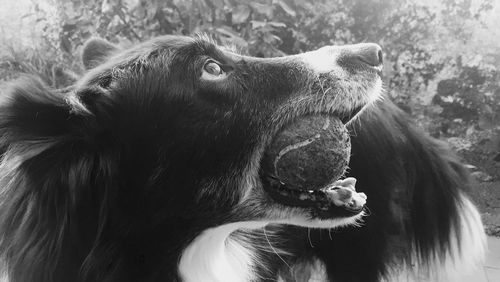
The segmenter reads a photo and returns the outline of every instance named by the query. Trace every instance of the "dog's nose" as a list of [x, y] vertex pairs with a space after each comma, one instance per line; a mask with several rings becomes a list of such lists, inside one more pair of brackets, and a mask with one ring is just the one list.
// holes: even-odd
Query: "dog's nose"
[[378, 44], [372, 43], [362, 43], [344, 47], [346, 48], [344, 60], [357, 63], [363, 63], [373, 67], [382, 67], [383, 62], [382, 48]]

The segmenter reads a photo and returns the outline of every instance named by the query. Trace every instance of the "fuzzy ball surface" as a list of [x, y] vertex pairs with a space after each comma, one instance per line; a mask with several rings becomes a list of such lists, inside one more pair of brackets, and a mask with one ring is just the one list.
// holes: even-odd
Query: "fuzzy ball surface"
[[337, 180], [344, 174], [349, 162], [351, 147], [349, 133], [346, 127], [338, 118], [330, 116], [306, 116], [284, 127], [274, 138], [271, 144], [268, 148], [264, 156], [264, 165], [272, 170], [272, 174], [282, 182], [286, 184], [289, 188], [301, 190], [306, 189], [311, 190], [315, 190], [323, 188]]

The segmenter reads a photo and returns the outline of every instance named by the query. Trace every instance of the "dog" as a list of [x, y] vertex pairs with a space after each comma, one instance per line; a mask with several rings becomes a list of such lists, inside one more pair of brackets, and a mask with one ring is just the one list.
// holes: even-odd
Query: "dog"
[[[480, 262], [485, 249], [485, 237], [479, 213], [466, 194], [470, 185], [465, 169], [443, 144], [425, 135], [389, 99], [384, 99], [381, 76], [382, 54], [379, 45], [368, 43], [344, 46], [328, 46], [303, 54], [274, 58], [255, 58], [242, 55], [202, 37], [162, 36], [123, 51], [100, 39], [92, 39], [83, 50], [84, 65], [89, 69], [70, 91], [63, 93], [48, 88], [37, 78], [27, 77], [11, 84], [0, 100], [0, 143], [2, 154], [0, 174], [0, 252], [6, 281], [187, 281], [445, 281]], [[355, 210], [334, 205], [326, 211], [310, 206], [295, 206], [273, 196], [261, 165], [262, 157], [273, 138], [283, 126], [303, 116], [318, 114], [336, 116], [350, 128], [352, 151], [348, 172], [339, 183], [357, 183], [350, 201], [359, 193], [366, 193], [368, 203], [358, 202]]]

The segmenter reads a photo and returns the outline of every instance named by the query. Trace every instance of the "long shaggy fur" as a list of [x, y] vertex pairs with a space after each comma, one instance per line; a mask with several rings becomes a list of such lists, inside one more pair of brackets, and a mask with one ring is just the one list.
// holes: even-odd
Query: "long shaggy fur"
[[[381, 91], [376, 73], [353, 70], [346, 72], [339, 66], [328, 75], [316, 73], [306, 55], [273, 59], [256, 59], [229, 53], [204, 40], [170, 36], [156, 39], [123, 52], [108, 44], [98, 50], [87, 50], [89, 71], [69, 92], [61, 93], [48, 88], [36, 78], [27, 77], [11, 85], [0, 99], [0, 255], [6, 277], [10, 282], [101, 281], [179, 281], [190, 278], [189, 271], [214, 271], [210, 266], [230, 267], [234, 278], [258, 281], [305, 281], [318, 278], [328, 281], [389, 281], [403, 277], [420, 281], [434, 277], [446, 279], [444, 268], [458, 269], [479, 261], [484, 250], [484, 235], [479, 215], [467, 196], [469, 185], [467, 172], [443, 144], [427, 136], [414, 126], [405, 114], [387, 100], [376, 102], [370, 92]], [[259, 178], [260, 158], [266, 145], [281, 126], [298, 115], [322, 112], [341, 113], [361, 102], [374, 104], [351, 123], [352, 155], [348, 175], [357, 178], [357, 188], [369, 197], [362, 226], [337, 226], [358, 221], [362, 217], [344, 218], [333, 213], [330, 220], [316, 219], [313, 212], [276, 203], [267, 195]], [[235, 71], [224, 85], [198, 80], [207, 55]], [[198, 246], [212, 251], [205, 260], [198, 260]], [[87, 45], [98, 49], [103, 41]], [[205, 244], [211, 242], [219, 244], [217, 249]], [[227, 258], [242, 260], [224, 264]]]

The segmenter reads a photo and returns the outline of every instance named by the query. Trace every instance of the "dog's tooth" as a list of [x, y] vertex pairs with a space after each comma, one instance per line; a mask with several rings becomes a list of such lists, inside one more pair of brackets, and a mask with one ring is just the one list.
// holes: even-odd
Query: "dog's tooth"
[[[353, 209], [359, 209], [363, 207], [366, 203], [366, 195], [363, 194], [365, 193], [361, 193], [353, 195], [352, 199], [347, 203], [346, 204], [347, 207]], [[362, 194], [364, 195], [361, 195]]]
[[340, 186], [329, 186], [331, 187], [327, 187], [327, 188], [323, 190], [326, 192], [334, 191], [340, 189], [344, 187]]
[[335, 181], [332, 185], [333, 186], [338, 186], [345, 187], [352, 186], [354, 187], [356, 185], [357, 179], [353, 177], [349, 177], [344, 179]]
[[340, 188], [336, 190], [329, 190], [327, 194], [328, 199], [336, 206], [341, 206], [339, 207], [346, 206], [351, 200], [352, 202], [352, 195], [357, 193], [343, 187]]
[[333, 186], [340, 186], [342, 182], [342, 180], [338, 180], [334, 182], [330, 185]]
[[330, 208], [330, 206], [326, 204], [321, 204], [317, 207], [320, 209], [326, 211]]
[[299, 196], [299, 200], [307, 200], [309, 199], [309, 195], [306, 193], [301, 192]]
[[356, 179], [352, 177], [349, 177], [342, 180], [338, 180], [334, 182], [331, 186], [326, 189], [329, 190], [336, 190], [342, 188], [346, 188], [354, 192], [356, 191], [355, 186], [357, 181]]
[[357, 181], [357, 179], [353, 177], [348, 177], [343, 180], [343, 184], [346, 186], [355, 186]]

